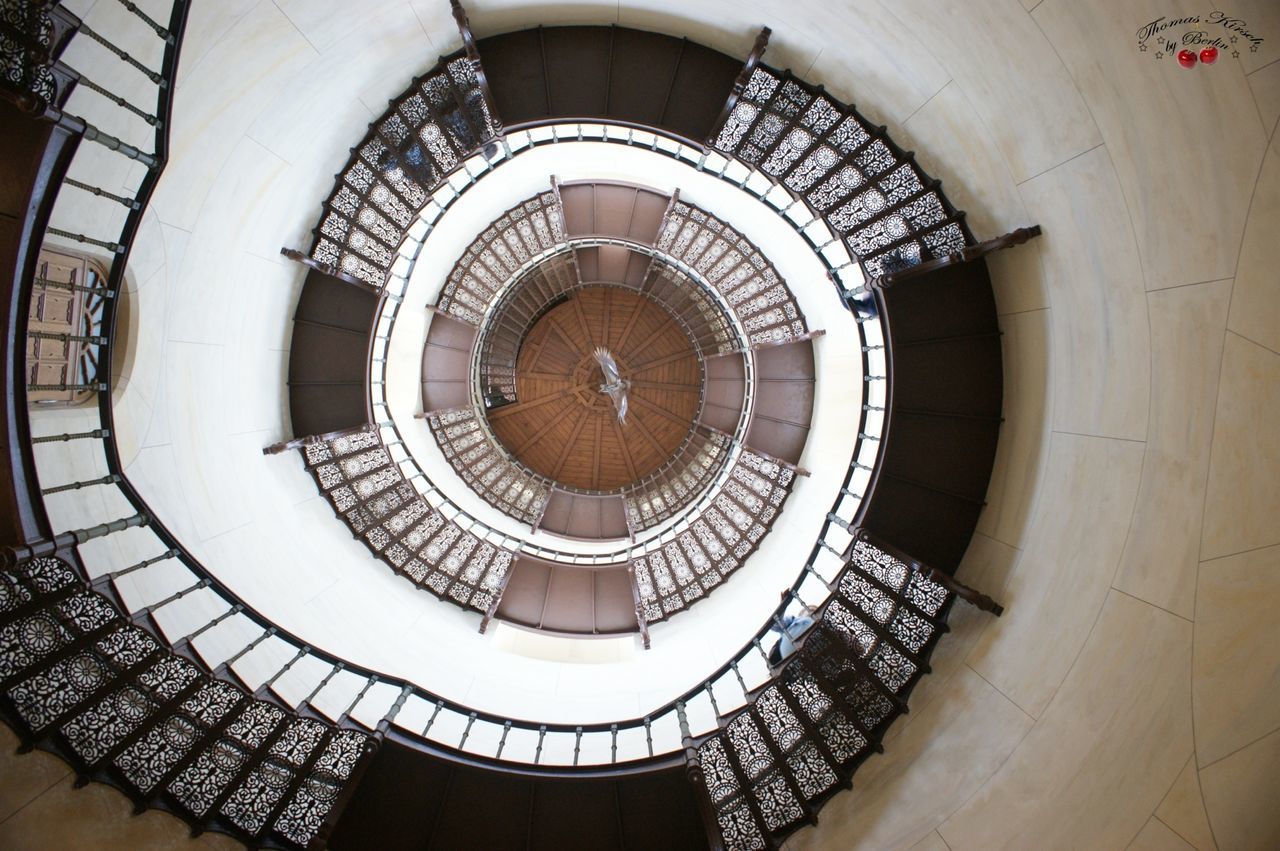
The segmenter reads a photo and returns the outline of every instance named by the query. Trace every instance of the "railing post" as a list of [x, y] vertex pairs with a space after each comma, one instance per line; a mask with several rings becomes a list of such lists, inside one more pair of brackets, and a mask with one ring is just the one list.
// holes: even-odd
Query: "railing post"
[[[677, 701], [676, 708], [681, 733], [686, 767], [686, 776], [692, 787], [709, 848], [713, 851], [724, 851], [723, 839], [714, 807], [708, 791], [704, 772], [691, 733], [684, 703]], [[748, 790], [743, 789], [743, 794], [751, 794]]]
[[150, 521], [149, 515], [139, 513], [127, 518], [123, 518], [83, 529], [62, 533], [49, 540], [39, 540], [25, 544], [0, 548], [0, 566], [10, 566], [34, 558], [52, 555], [64, 547], [76, 545], [126, 529], [147, 525]]
[[1002, 606], [987, 595], [959, 582], [949, 575], [928, 565], [919, 564], [919, 571], [923, 577], [945, 587], [952, 593], [979, 609], [991, 613], [997, 617], [1001, 616], [1004, 610]]
[[883, 273], [872, 278], [867, 282], [866, 287], [870, 289], [885, 289], [922, 276], [939, 269], [971, 262], [993, 252], [1024, 244], [1042, 233], [1040, 225], [1033, 225], [1029, 227], [1019, 228], [988, 241], [965, 247], [958, 251], [934, 258], [900, 270]]
[[374, 426], [372, 423], [364, 423], [359, 425], [344, 429], [319, 435], [304, 436], [287, 441], [280, 442], [263, 448], [263, 455], [274, 455], [283, 453], [289, 450], [301, 448], [373, 430]]
[[649, 650], [651, 646], [648, 624], [637, 583], [633, 563], [628, 562], [627, 571], [632, 594], [635, 613], [644, 649]]
[[100, 485], [120, 483], [122, 477], [117, 474], [111, 474], [98, 479], [81, 481], [42, 489], [40, 494], [43, 496]]
[[450, 0], [451, 11], [462, 39], [465, 52], [482, 94], [492, 122], [499, 137], [504, 135], [502, 122], [493, 99], [469, 23], [468, 17], [459, 0]]
[[479, 629], [480, 634], [485, 634], [489, 624], [495, 616], [518, 560], [517, 556], [508, 567], [500, 585], [493, 597], [481, 621]]
[[118, 0], [122, 5], [146, 24], [162, 39], [169, 44], [175, 43], [175, 36], [168, 30], [162, 26], [139, 9], [137, 5], [129, 0]]
[[154, 155], [146, 153], [114, 136], [105, 133], [83, 119], [67, 113], [56, 107], [50, 106], [45, 113], [46, 117], [61, 127], [86, 139], [144, 164], [150, 169], [157, 169], [161, 163]]
[[83, 440], [87, 438], [94, 438], [98, 440], [111, 437], [111, 429], [94, 429], [91, 431], [70, 431], [64, 434], [52, 434], [44, 436], [44, 438], [31, 438], [32, 443], [64, 443], [68, 440]]
[[771, 33], [770, 27], [763, 27], [757, 37], [740, 73], [735, 79], [728, 97], [720, 115], [713, 126], [710, 136], [704, 143], [704, 148], [710, 148], [711, 144], [718, 135], [730, 116], [734, 108], [746, 89], [752, 74], [761, 61], [768, 44]]

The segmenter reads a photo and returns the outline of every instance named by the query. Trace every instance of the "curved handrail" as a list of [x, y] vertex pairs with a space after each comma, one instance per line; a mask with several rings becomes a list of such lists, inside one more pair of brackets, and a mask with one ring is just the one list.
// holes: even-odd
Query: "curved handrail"
[[[158, 519], [151, 516], [150, 509], [122, 471], [118, 448], [113, 435], [105, 443], [109, 467], [120, 479], [117, 486], [169, 552], [191, 572], [207, 581], [204, 586], [220, 597], [237, 616], [244, 616], [273, 635], [305, 650], [307, 655], [366, 678], [371, 682], [397, 686], [418, 699], [439, 707], [447, 706], [474, 719], [534, 731], [581, 735], [647, 727], [657, 718], [673, 715], [679, 707], [691, 704], [732, 673], [738, 675], [737, 665], [752, 653], [761, 650], [763, 638], [773, 629], [773, 617], [766, 621], [741, 650], [698, 685], [647, 716], [606, 724], [542, 724], [469, 709], [438, 697], [426, 689], [382, 674], [366, 667], [348, 664], [334, 655], [313, 648], [299, 637], [277, 627], [242, 601], [234, 592], [209, 574]], [[789, 598], [798, 599], [806, 582], [815, 577], [823, 586], [828, 584], [815, 567], [815, 561], [823, 549], [835, 552], [825, 538], [836, 527], [850, 528], [858, 518], [845, 519], [835, 515], [843, 496], [838, 498], [831, 515], [826, 519], [802, 571], [789, 590]], [[661, 755], [613, 764], [606, 772], [619, 772], [649, 770], [670, 754], [679, 752], [680, 746], [677, 742]], [[650, 128], [631, 127], [628, 134], [627, 144], [644, 144], [660, 151], [659, 137], [664, 136], [675, 139], [674, 135]], [[99, 397], [99, 409], [105, 425], [114, 426], [114, 416], [108, 392]], [[140, 214], [131, 216], [124, 235], [131, 241], [137, 230]], [[145, 198], [149, 199], [158, 178], [152, 173], [144, 183]], [[113, 281], [123, 282], [124, 263], [118, 262], [112, 269]], [[653, 138], [652, 144], [637, 142], [634, 137], [636, 129]], [[532, 770], [527, 764], [522, 770], [537, 772], [567, 770], [563, 767], [550, 766]], [[112, 308], [109, 313], [110, 335], [114, 340], [116, 312]], [[704, 150], [695, 166], [705, 171], [709, 153]], [[806, 230], [796, 227], [815, 249], [819, 247], [814, 237]], [[849, 488], [857, 468], [856, 464], [846, 473], [845, 486]], [[419, 747], [431, 751], [438, 742], [424, 738]], [[857, 517], [864, 511], [870, 495], [869, 489], [862, 498]], [[500, 761], [493, 767], [511, 771], [512, 762]], [[859, 432], [865, 431], [868, 410], [864, 407]], [[865, 372], [870, 370], [865, 345], [862, 356]], [[719, 174], [723, 178], [731, 160], [727, 156]], [[854, 458], [859, 457], [860, 437], [855, 444]], [[583, 124], [600, 125], [605, 122], [589, 121]], [[663, 151], [680, 158], [681, 152]], [[794, 199], [786, 208], [790, 207], [803, 199]], [[891, 375], [886, 375], [887, 386], [891, 386]], [[552, 128], [553, 142], [558, 131]], [[777, 210], [783, 207], [769, 201]], [[830, 266], [825, 254], [819, 253]]]
[[[695, 686], [647, 715], [607, 723], [567, 724], [518, 719], [473, 709], [441, 697], [430, 690], [364, 666], [350, 663], [315, 646], [301, 637], [276, 625], [246, 602], [202, 565], [153, 513], [124, 472], [114, 436], [104, 442], [108, 452], [108, 468], [120, 480], [115, 484], [167, 550], [192, 573], [206, 582], [206, 588], [219, 597], [239, 616], [247, 618], [263, 631], [296, 647], [306, 648], [306, 654], [330, 666], [343, 665], [344, 670], [377, 683], [408, 689], [412, 696], [427, 703], [499, 726], [508, 726], [532, 732], [578, 736], [651, 727], [655, 719], [674, 715], [678, 706], [687, 705], [708, 692], [712, 684], [726, 678], [742, 660], [760, 649], [762, 641], [773, 628], [773, 617], [766, 621], [736, 654]], [[613, 772], [649, 771], [680, 750], [679, 741], [673, 741], [668, 750], [649, 758], [609, 764]], [[804, 570], [792, 586], [791, 595], [795, 596], [808, 577], [818, 575], [812, 564], [823, 547], [816, 543]], [[106, 417], [105, 424], [114, 435], [114, 411], [109, 403], [110, 391], [101, 396], [99, 410]], [[507, 761], [494, 761], [497, 766], [522, 765], [524, 771], [562, 771], [566, 768], [551, 766], [541, 769]], [[822, 539], [831, 525], [831, 520], [823, 523]], [[283, 707], [292, 708], [285, 702], [276, 698]], [[435, 752], [433, 747], [422, 745], [423, 749]], [[157, 637], [167, 641], [167, 637], [157, 632]], [[111, 336], [116, 331], [112, 323]]]
[[[784, 214], [796, 201], [784, 206], [750, 186], [751, 175], [741, 180], [736, 180], [726, 175], [728, 165], [734, 161], [727, 157], [719, 173], [707, 166], [709, 159], [718, 154], [688, 145], [677, 134], [628, 122], [594, 119], [545, 119], [537, 122], [527, 122], [522, 133], [508, 132], [503, 140], [507, 155], [477, 176], [443, 206], [435, 220], [439, 218], [460, 195], [468, 191], [475, 181], [511, 158], [510, 143], [523, 134], [521, 152], [561, 141], [595, 141], [644, 148], [686, 164], [748, 192], [774, 210], [811, 248], [827, 269], [828, 276], [839, 288], [842, 274], [836, 264], [820, 249], [831, 242], [819, 243], [822, 234], [815, 234], [809, 226], [822, 220], [816, 216], [802, 223]], [[647, 553], [668, 543], [689, 524], [684, 521], [706, 507], [717, 493], [731, 464], [743, 447], [740, 441], [732, 444], [728, 462], [698, 500], [686, 507], [679, 517], [670, 518], [651, 528], [658, 529], [636, 544], [614, 553], [586, 555], [517, 539], [515, 550], [552, 561], [593, 566], [615, 564], [637, 555]], [[457, 504], [432, 483], [431, 490], [475, 528], [497, 535], [505, 542], [513, 540], [511, 536], [486, 524]], [[404, 443], [403, 438], [385, 402], [374, 400], [375, 413], [380, 406], [387, 417], [373, 419], [381, 428], [390, 428], [393, 438], [392, 443]], [[412, 268], [426, 235], [415, 246], [409, 270], [390, 278], [400, 278], [403, 287], [412, 273]], [[411, 453], [405, 460], [413, 463], [417, 478], [429, 481]], [[373, 380], [385, 379], [385, 353], [388, 343], [384, 340], [383, 375], [373, 375]], [[549, 131], [549, 138], [534, 138], [534, 129]], [[670, 149], [658, 143], [661, 138], [674, 143], [676, 148]], [[636, 138], [636, 132], [653, 137], [652, 143]], [[750, 366], [748, 362], [747, 388], [750, 395], [752, 384]], [[858, 433], [865, 433], [865, 411]], [[522, 270], [544, 255], [539, 255], [522, 266]], [[721, 299], [723, 295], [710, 286], [714, 297]], [[610, 130], [626, 130], [624, 135], [614, 135]], [[450, 174], [456, 174], [463, 168], [461, 163]], [[730, 309], [730, 315], [736, 318], [736, 314]], [[476, 354], [473, 350], [473, 370]], [[395, 319], [396, 311], [392, 314], [392, 324]], [[770, 186], [777, 185], [771, 179]]]

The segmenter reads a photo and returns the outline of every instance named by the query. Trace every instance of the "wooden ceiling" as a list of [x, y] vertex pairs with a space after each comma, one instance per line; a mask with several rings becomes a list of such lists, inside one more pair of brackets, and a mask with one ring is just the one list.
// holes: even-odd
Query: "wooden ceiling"
[[[595, 491], [612, 491], [641, 479], [671, 459], [690, 430], [698, 411], [701, 386], [701, 365], [691, 342], [675, 319], [658, 304], [638, 293], [614, 287], [594, 287], [582, 290], [543, 316], [525, 337], [517, 362], [517, 403], [488, 412], [494, 433], [512, 454], [531, 469], [566, 486]], [[623, 378], [631, 380], [630, 405], [626, 425], [619, 426], [611, 400], [598, 389], [604, 378], [591, 352], [601, 344], [613, 353]]]

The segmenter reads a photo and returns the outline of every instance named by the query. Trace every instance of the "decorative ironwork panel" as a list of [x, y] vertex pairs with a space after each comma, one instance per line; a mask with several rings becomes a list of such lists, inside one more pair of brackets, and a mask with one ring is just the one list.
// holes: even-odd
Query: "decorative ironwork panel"
[[[718, 131], [711, 135], [713, 148], [759, 168], [806, 202], [846, 243], [869, 277], [962, 249], [975, 241], [944, 196], [916, 165], [912, 155], [904, 152], [884, 136], [884, 127], [874, 127], [852, 107], [842, 104], [790, 74], [759, 65], [754, 70], [746, 88]], [[939, 229], [938, 224], [956, 217], [949, 227]], [[904, 243], [913, 234], [921, 238]]]
[[[8, 690], [8, 696], [23, 719], [34, 731], [40, 731], [70, 712], [120, 675], [143, 662], [159, 649], [155, 641], [142, 630], [132, 626], [121, 626], [82, 650], [19, 682]], [[81, 618], [99, 618], [105, 616], [94, 606], [78, 611]], [[105, 604], [98, 595], [88, 595]], [[118, 619], [118, 614], [111, 610], [113, 616]]]
[[235, 709], [243, 698], [243, 694], [233, 686], [217, 681], [206, 681], [171, 715], [153, 726], [146, 735], [124, 750], [114, 760], [114, 764], [140, 793], [149, 793], [181, 760], [185, 758], [209, 730]]
[[220, 813], [233, 824], [251, 835], [257, 835], [266, 823], [276, 806], [286, 793], [294, 778], [296, 773], [286, 762], [274, 757], [269, 757], [250, 770], [246, 778], [238, 784], [220, 808]]
[[296, 793], [274, 823], [275, 831], [290, 841], [304, 847], [315, 837], [370, 740], [368, 736], [354, 731], [341, 731], [331, 737], [324, 751], [301, 783]]
[[161, 658], [156, 664], [139, 674], [135, 681], [124, 685], [62, 726], [61, 732], [71, 746], [86, 763], [96, 763], [147, 721], [170, 700], [174, 698], [198, 677], [196, 667], [181, 657], [170, 655]]
[[[742, 564], [768, 532], [789, 492], [794, 479], [794, 472], [745, 449], [730, 472], [727, 485], [690, 527], [661, 549], [637, 558], [631, 562], [640, 599], [647, 621], [651, 623], [662, 620], [703, 598]], [[644, 497], [628, 496], [627, 511], [646, 520]], [[654, 506], [661, 498], [661, 492], [649, 499], [648, 511], [657, 514]], [[709, 459], [705, 469], [713, 469]]]
[[[79, 769], [148, 798], [163, 787], [172, 801], [200, 822], [213, 817], [215, 810], [247, 840], [260, 835], [276, 811], [278, 834], [301, 848], [315, 836], [371, 739], [363, 732], [339, 730], [318, 720], [298, 718], [270, 703], [252, 700], [237, 685], [211, 678], [193, 663], [161, 646], [150, 634], [128, 622], [106, 597], [84, 588], [83, 582], [69, 566], [57, 559], [37, 559], [0, 572], [11, 599], [27, 607], [14, 618], [0, 609], [0, 647], [6, 680], [16, 681], [5, 693], [19, 717], [37, 737], [57, 734], [78, 760]], [[368, 441], [356, 435], [339, 446], [346, 456], [370, 449]], [[323, 463], [345, 455], [330, 451], [312, 455]], [[109, 766], [115, 770], [103, 776], [95, 773]]]
[[704, 491], [728, 460], [730, 439], [721, 434], [696, 432], [681, 454], [682, 462], [670, 465], [652, 480], [632, 487], [624, 495], [624, 504], [630, 528], [638, 532], [658, 525], [681, 511], [697, 495]]
[[412, 85], [373, 126], [368, 138], [354, 150], [352, 160], [339, 175], [318, 228], [310, 256], [375, 286], [382, 286], [409, 227], [429, 196], [464, 158], [491, 144], [499, 131], [470, 62], [459, 52], [448, 57]]
[[[376, 555], [396, 571], [437, 595], [482, 613], [486, 611], [511, 564], [511, 553], [482, 542], [431, 507], [404, 477], [375, 431], [365, 431], [301, 448], [303, 456], [319, 486], [338, 514]], [[520, 492], [509, 486], [504, 494], [518, 506], [522, 505]], [[530, 495], [528, 505], [532, 506], [537, 495]]]
[[34, 3], [29, 0], [3, 0], [0, 4], [0, 76], [5, 87], [17, 93], [33, 95], [45, 105], [54, 104], [58, 98], [57, 82], [48, 62], [45, 58], [52, 49], [55, 27], [44, 4]]
[[198, 817], [204, 817], [230, 787], [250, 761], [285, 718], [285, 713], [275, 706], [259, 701], [251, 701], [245, 705], [237, 717], [216, 740], [200, 753], [198, 757], [169, 783], [168, 790], [189, 812]]
[[717, 819], [727, 851], [758, 851], [769, 847], [747, 803], [743, 799], [731, 807], [720, 810], [717, 814]]
[[746, 237], [728, 223], [686, 203], [678, 201], [667, 211], [655, 246], [703, 275], [705, 280], [723, 294], [746, 329], [751, 343], [780, 343], [803, 336], [808, 330], [804, 318], [787, 285], [773, 266]]
[[532, 526], [541, 517], [550, 493], [549, 487], [535, 475], [512, 462], [504, 451], [483, 427], [475, 413], [469, 409], [455, 409], [432, 414], [427, 418], [428, 424], [443, 454], [458, 475], [474, 490], [480, 493], [492, 505], [507, 514]]
[[477, 326], [481, 323], [500, 292], [519, 269], [533, 257], [566, 246], [562, 214], [556, 194], [549, 191], [514, 206], [496, 219], [472, 242], [452, 269], [437, 303], [439, 309], [463, 321]]

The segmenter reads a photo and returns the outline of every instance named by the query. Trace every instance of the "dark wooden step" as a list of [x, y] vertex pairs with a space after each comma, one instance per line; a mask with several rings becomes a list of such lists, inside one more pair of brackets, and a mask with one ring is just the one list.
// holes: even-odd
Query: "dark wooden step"
[[742, 66], [742, 60], [665, 34], [620, 27], [571, 26], [538, 28], [483, 38], [476, 42], [497, 108], [507, 127], [558, 118], [608, 119], [656, 126], [700, 144], [710, 134], [729, 95], [734, 80]]

